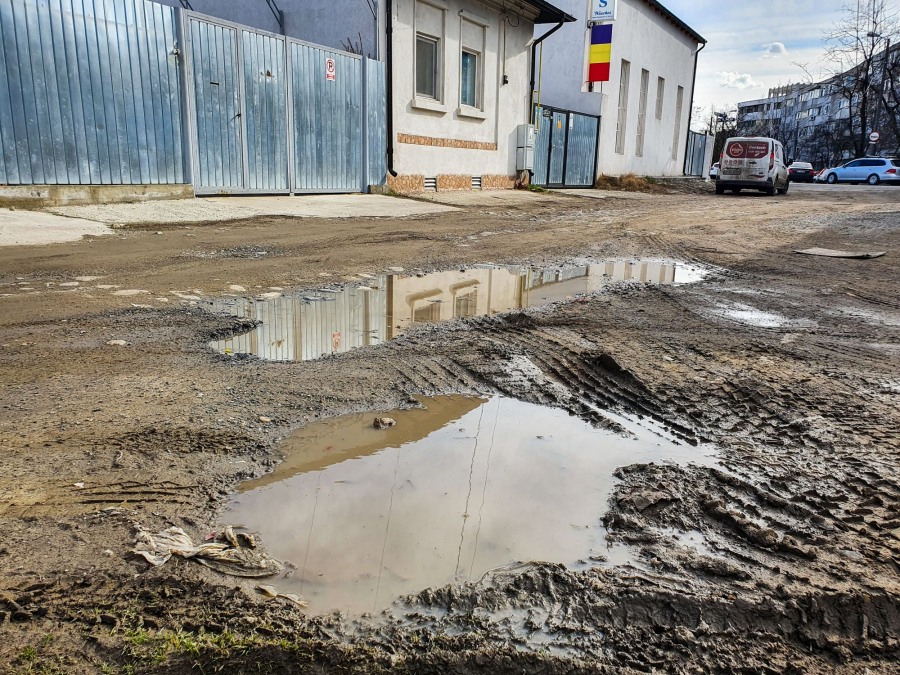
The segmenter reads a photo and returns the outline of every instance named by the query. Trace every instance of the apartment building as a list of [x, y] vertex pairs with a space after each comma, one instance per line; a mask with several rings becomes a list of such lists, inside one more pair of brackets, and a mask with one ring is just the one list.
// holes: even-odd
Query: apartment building
[[[819, 168], [856, 157], [861, 152], [859, 136], [878, 129], [884, 139], [878, 149], [883, 152], [892, 150], [897, 142], [883, 137], [891, 135], [886, 109], [878, 103], [882, 74], [891, 70], [900, 59], [900, 45], [892, 47], [890, 55], [878, 54], [871, 60], [870, 84], [866, 128], [862, 130], [860, 102], [854, 80], [859, 76], [858, 69], [851, 69], [818, 82], [789, 84], [770, 89], [765, 98], [738, 103], [736, 134], [746, 136], [766, 136], [775, 138], [783, 142], [788, 158], [812, 163]], [[890, 99], [892, 88], [888, 87], [885, 91]], [[885, 68], [888, 63], [895, 65]]]

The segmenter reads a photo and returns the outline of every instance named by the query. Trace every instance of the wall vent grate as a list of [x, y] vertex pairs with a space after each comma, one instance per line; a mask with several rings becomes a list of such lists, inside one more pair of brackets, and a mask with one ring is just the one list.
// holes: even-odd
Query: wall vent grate
[[472, 176], [471, 181], [471, 188], [474, 190], [482, 190], [482, 176]]
[[437, 187], [437, 177], [424, 177], [424, 187], [425, 191], [436, 191]]

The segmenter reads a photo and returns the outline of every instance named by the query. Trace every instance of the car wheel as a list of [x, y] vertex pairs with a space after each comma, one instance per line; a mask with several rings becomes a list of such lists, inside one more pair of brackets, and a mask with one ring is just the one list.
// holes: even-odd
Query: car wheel
[[740, 188], [735, 188], [733, 189], [732, 190], [733, 194], [737, 195], [740, 194], [742, 189]]
[[873, 185], [878, 185], [880, 182], [880, 178], [877, 174], [873, 174], [868, 177], [867, 182], [870, 185], [875, 186]]
[[837, 183], [837, 178], [836, 174], [832, 173], [830, 173], [827, 177], [826, 181], [827, 183], [832, 185]]

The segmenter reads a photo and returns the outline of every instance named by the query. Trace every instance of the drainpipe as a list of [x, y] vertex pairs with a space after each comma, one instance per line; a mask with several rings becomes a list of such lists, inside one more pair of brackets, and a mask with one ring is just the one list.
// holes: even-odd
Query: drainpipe
[[394, 154], [393, 111], [392, 48], [393, 31], [392, 10], [392, 0], [386, 0], [385, 5], [386, 35], [387, 33], [385, 58], [386, 64], [386, 102], [387, 168], [388, 173], [393, 177], [397, 177], [397, 172], [393, 169]]
[[534, 108], [535, 102], [534, 98], [536, 74], [536, 48], [540, 43], [562, 27], [566, 21], [561, 20], [558, 24], [532, 43], [531, 58], [531, 69], [530, 84], [531, 88], [530, 107], [528, 113], [528, 119], [534, 124]]
[[[693, 70], [692, 87], [689, 109], [688, 122], [687, 128], [689, 132], [691, 127], [694, 97], [696, 82], [696, 77], [699, 53], [706, 47], [706, 43], [705, 43], [695, 52], [695, 61]], [[683, 175], [686, 175], [686, 170], [688, 155], [686, 148], [683, 166]]]

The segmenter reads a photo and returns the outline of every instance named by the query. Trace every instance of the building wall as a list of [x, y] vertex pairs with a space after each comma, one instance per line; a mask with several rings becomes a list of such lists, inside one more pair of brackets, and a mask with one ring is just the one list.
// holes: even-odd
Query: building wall
[[[694, 39], [657, 12], [644, 0], [618, 0], [617, 19], [614, 23], [611, 54], [610, 81], [596, 84], [593, 93], [585, 87], [586, 39], [588, 1], [584, 0], [557, 0], [556, 5], [578, 18], [577, 22], [567, 24], [544, 43], [540, 98], [545, 104], [588, 114], [602, 114], [598, 154], [598, 173], [612, 175], [630, 173], [659, 176], [682, 175], [692, 91], [695, 54], [699, 46]], [[621, 65], [623, 58], [631, 63], [624, 148], [624, 154], [616, 154], [616, 128]], [[641, 69], [649, 70], [649, 77], [643, 157], [636, 156], [636, 146]], [[684, 88], [676, 159], [671, 158], [675, 139], [676, 97], [678, 85]], [[657, 77], [665, 78], [662, 119], [656, 119]], [[535, 35], [545, 33], [546, 27], [538, 26]]]
[[[471, 176], [483, 176], [483, 188], [513, 186], [515, 170], [516, 126], [528, 122], [530, 42], [534, 25], [524, 16], [518, 17], [518, 27], [513, 27], [499, 11], [469, 0], [393, 0], [393, 69], [394, 169], [401, 177], [388, 180], [398, 190], [421, 190], [423, 177], [437, 177], [438, 189], [463, 189], [471, 186]], [[418, 31], [430, 32], [443, 31], [440, 61], [443, 75], [437, 101], [415, 95], [415, 38], [418, 24]], [[465, 109], [460, 103], [461, 38], [471, 41], [483, 28], [482, 95], [480, 110]], [[504, 69], [509, 83], [503, 84]], [[443, 26], [438, 18], [443, 15]]]
[[[276, 0], [277, 7], [284, 12], [285, 26], [284, 35], [342, 50], [349, 40], [355, 47], [361, 43], [362, 54], [375, 58], [377, 52], [375, 23], [366, 0], [329, 0], [325, 2], [314, 2], [310, 0]], [[194, 11], [229, 21], [280, 34], [282, 30], [266, 0], [188, 0]], [[179, 8], [183, 6], [179, 0], [154, 0], [166, 5]]]

